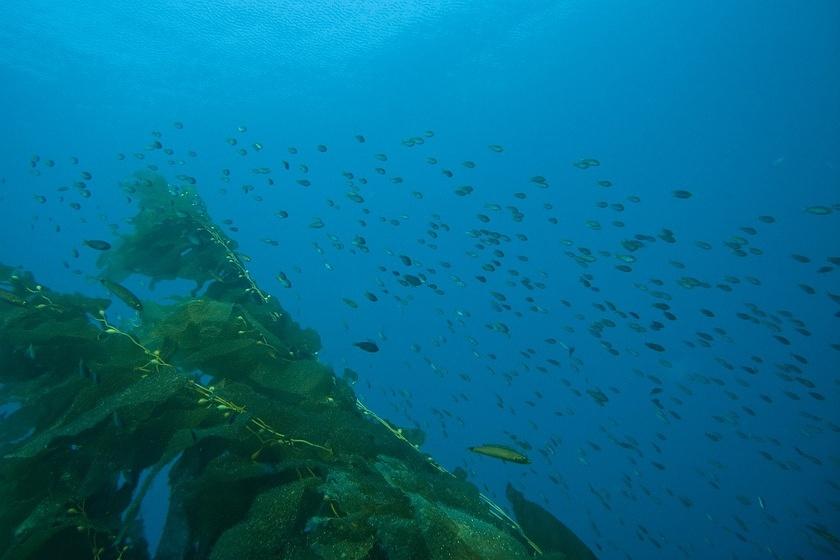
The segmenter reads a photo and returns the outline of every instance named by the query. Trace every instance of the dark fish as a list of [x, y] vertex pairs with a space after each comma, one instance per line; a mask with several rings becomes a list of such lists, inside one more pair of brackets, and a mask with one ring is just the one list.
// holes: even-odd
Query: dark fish
[[276, 278], [281, 284], [282, 285], [287, 288], [291, 288], [292, 284], [285, 273], [281, 272], [279, 272]]
[[657, 343], [647, 342], [644, 344], [649, 348], [657, 352], [664, 352], [665, 348], [661, 345]]
[[92, 373], [90, 369], [86, 364], [83, 359], [80, 358], [78, 365], [78, 370], [81, 377], [85, 379], [90, 378]]
[[143, 307], [142, 302], [133, 293], [123, 286], [106, 278], [101, 278], [100, 281], [107, 289], [121, 300], [132, 308], [138, 311], [142, 311]]
[[346, 381], [351, 385], [357, 382], [359, 378], [359, 376], [357, 372], [349, 368], [345, 368], [343, 373], [342, 378]]
[[371, 353], [375, 353], [379, 351], [379, 347], [376, 343], [369, 341], [360, 341], [362, 342], [357, 342], [353, 344], [355, 346], [364, 351]]
[[109, 250], [111, 248], [111, 244], [103, 240], [84, 240], [83, 243], [89, 247], [96, 250], [103, 251]]
[[592, 389], [588, 389], [587, 392], [599, 406], [604, 406], [609, 400], [607, 396], [599, 389], [596, 388]]
[[423, 279], [414, 275], [410, 274], [404, 274], [403, 277], [408, 285], [415, 287], [419, 286], [423, 284]]

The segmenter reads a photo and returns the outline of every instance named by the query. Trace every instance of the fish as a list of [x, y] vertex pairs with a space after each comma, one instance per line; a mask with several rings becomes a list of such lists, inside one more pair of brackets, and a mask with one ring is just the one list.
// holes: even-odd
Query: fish
[[598, 388], [588, 389], [587, 392], [599, 406], [604, 406], [609, 400], [607, 396]]
[[346, 381], [351, 385], [355, 384], [359, 380], [359, 375], [356, 371], [349, 368], [344, 368], [342, 378]]
[[645, 345], [649, 348], [657, 352], [664, 352], [665, 348], [661, 345], [657, 343], [650, 342], [646, 342]]
[[107, 289], [130, 307], [138, 311], [142, 311], [143, 307], [142, 302], [129, 290], [120, 284], [112, 281], [106, 278], [100, 278], [100, 283]]
[[292, 284], [286, 274], [281, 271], [281, 272], [278, 273], [276, 277], [279, 282], [286, 288], [291, 288]]
[[78, 371], [80, 375], [84, 380], [90, 377], [92, 372], [85, 362], [83, 358], [80, 358], [78, 365]]
[[105, 251], [111, 249], [112, 245], [108, 242], [103, 240], [92, 239], [90, 240], [84, 240], [83, 243], [87, 246], [93, 249], [101, 251]]
[[377, 344], [371, 341], [361, 341], [352, 344], [362, 350], [371, 353], [375, 353], [379, 351], [379, 348]]
[[485, 445], [469, 447], [468, 450], [478, 454], [496, 458], [507, 462], [511, 462], [519, 464], [530, 464], [530, 460], [523, 454], [513, 449], [503, 445], [491, 444], [483, 444]]
[[11, 292], [1, 289], [0, 290], [0, 300], [4, 301], [10, 304], [21, 307], [25, 307], [28, 303], [26, 300]]

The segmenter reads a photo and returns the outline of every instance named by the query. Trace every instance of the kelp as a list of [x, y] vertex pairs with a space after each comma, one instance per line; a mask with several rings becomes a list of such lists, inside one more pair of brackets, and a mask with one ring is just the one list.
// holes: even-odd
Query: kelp
[[[104, 277], [117, 281], [135, 273], [151, 280], [189, 279], [206, 288], [165, 304], [144, 300], [139, 326], [115, 325], [106, 314], [110, 301], [54, 292], [38, 284], [32, 274], [0, 265], [0, 396], [5, 416], [0, 423], [0, 558], [189, 559], [364, 559], [525, 558], [541, 553], [514, 521], [467, 482], [449, 474], [392, 425], [361, 404], [349, 385], [316, 359], [321, 342], [314, 331], [299, 328], [276, 300], [255, 286], [234, 243], [212, 223], [196, 190], [171, 188], [161, 176], [141, 172], [123, 185], [139, 206], [131, 232], [125, 233], [99, 261]], [[164, 529], [155, 553], [146, 542], [139, 510], [154, 480], [168, 471], [169, 499]]]
[[522, 493], [514, 488], [511, 484], [507, 484], [506, 494], [512, 505], [515, 514], [522, 526], [546, 554], [546, 559], [552, 558], [582, 560], [595, 560], [596, 556], [570, 529], [541, 506], [526, 499]]

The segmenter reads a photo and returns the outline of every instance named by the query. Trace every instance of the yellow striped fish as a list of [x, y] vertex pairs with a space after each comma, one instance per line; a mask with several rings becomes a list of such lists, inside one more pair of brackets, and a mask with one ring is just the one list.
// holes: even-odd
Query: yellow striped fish
[[13, 293], [2, 289], [0, 289], [0, 300], [5, 301], [9, 303], [20, 307], [24, 307], [27, 305], [27, 301]]
[[502, 460], [503, 461], [512, 462], [520, 464], [529, 464], [530, 460], [523, 454], [511, 448], [502, 445], [490, 444], [484, 444], [486, 445], [470, 447], [468, 449], [473, 452]]
[[109, 291], [120, 299], [130, 307], [138, 311], [142, 311], [143, 307], [142, 302], [133, 293], [123, 286], [106, 278], [100, 278], [100, 281]]

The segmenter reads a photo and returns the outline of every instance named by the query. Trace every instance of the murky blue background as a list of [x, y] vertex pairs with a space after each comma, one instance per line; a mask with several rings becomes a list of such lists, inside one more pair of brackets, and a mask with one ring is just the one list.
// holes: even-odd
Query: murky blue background
[[[508, 481], [556, 514], [603, 558], [829, 558], [839, 553], [814, 527], [839, 534], [838, 351], [838, 270], [817, 271], [840, 253], [840, 209], [821, 217], [803, 209], [840, 203], [840, 4], [834, 1], [655, 2], [583, 1], [476, 2], [442, 1], [67, 2], [6, 0], [0, 7], [0, 262], [26, 266], [51, 287], [104, 295], [90, 250], [71, 256], [84, 238], [116, 239], [111, 228], [133, 213], [117, 183], [144, 164], [157, 164], [173, 183], [179, 173], [194, 176], [215, 220], [231, 219], [255, 278], [299, 320], [322, 334], [324, 361], [360, 372], [357, 390], [369, 406], [398, 424], [417, 424], [428, 434], [424, 449], [449, 469], [460, 466], [502, 503]], [[471, 454], [466, 447], [487, 442], [512, 444], [509, 434], [530, 444], [533, 466], [510, 465]], [[664, 227], [674, 231], [677, 243], [654, 242], [638, 252], [632, 273], [615, 270], [622, 241], [638, 234], [657, 236]], [[481, 270], [495, 248], [479, 251], [468, 231], [483, 227], [512, 236], [494, 273]], [[406, 271], [400, 253], [446, 293], [399, 285], [390, 270]], [[776, 315], [791, 346], [780, 345], [755, 309], [771, 315], [788, 309], [805, 327]], [[663, 331], [638, 333], [605, 303], [666, 325]], [[347, 197], [343, 170], [371, 179], [361, 190], [369, 216]], [[79, 179], [81, 169], [94, 174], [89, 200], [57, 190]], [[149, 292], [142, 277], [125, 282], [136, 293], [159, 298], [185, 289], [176, 282]], [[660, 278], [676, 320], [664, 320], [648, 290]], [[308, 190], [295, 183], [300, 173], [280, 173], [282, 159], [310, 165]], [[740, 236], [764, 253], [738, 258], [724, 243]], [[794, 363], [814, 388], [780, 377], [779, 364]], [[147, 149], [154, 130], [177, 153], [170, 158]], [[599, 257], [586, 269], [565, 254], [583, 247]], [[518, 207], [524, 220], [484, 208], [489, 203]], [[34, 154], [57, 163], [35, 175], [29, 163]], [[352, 342], [375, 339], [382, 351], [364, 355]], [[404, 147], [401, 139], [435, 131], [423, 146]], [[145, 522], [153, 534], [160, 504], [149, 502]], [[275, 186], [250, 172], [259, 166], [275, 169]], [[598, 158], [602, 166], [582, 171], [571, 164], [584, 157]], [[687, 290], [676, 283], [688, 275], [712, 286]], [[427, 236], [430, 221], [450, 226], [436, 241]], [[370, 253], [351, 252], [354, 235], [365, 236]], [[512, 311], [494, 309], [492, 291], [505, 295]], [[596, 387], [611, 399], [601, 407], [585, 392]], [[727, 275], [740, 278], [730, 294], [716, 287]], [[452, 190], [465, 183], [476, 187], [471, 197], [457, 197]], [[575, 348], [577, 371], [564, 350], [549, 337]], [[626, 205], [624, 213], [595, 206], [600, 200]], [[714, 335], [709, 348], [697, 345], [697, 331]], [[509, 337], [485, 327], [498, 321], [510, 327]], [[549, 178], [548, 190], [528, 181], [535, 174]], [[591, 274], [598, 293], [582, 286], [581, 274]], [[526, 276], [546, 289], [527, 290], [519, 281]], [[293, 287], [282, 288], [274, 277], [283, 270]], [[695, 193], [688, 201], [672, 197], [675, 188]], [[658, 355], [643, 343], [656, 342], [668, 350]], [[322, 230], [307, 227], [316, 216], [327, 224]], [[756, 220], [760, 214], [777, 218], [772, 226]], [[364, 299], [366, 290], [381, 296], [375, 304]], [[709, 252], [695, 246], [697, 239], [713, 244]], [[529, 295], [545, 312], [530, 312]], [[615, 443], [636, 441], [637, 451]]]

